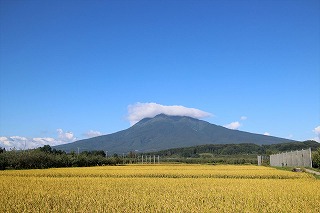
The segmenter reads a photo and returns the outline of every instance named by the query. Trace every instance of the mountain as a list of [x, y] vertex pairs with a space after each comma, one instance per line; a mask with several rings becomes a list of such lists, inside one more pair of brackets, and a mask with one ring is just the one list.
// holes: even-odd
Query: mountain
[[184, 147], [208, 144], [226, 144], [253, 143], [259, 145], [275, 144], [295, 141], [276, 137], [250, 133], [236, 130], [232, 130], [227, 128], [209, 123], [208, 122], [184, 116], [171, 116], [160, 114], [152, 118], [145, 118], [129, 128], [115, 133], [77, 141], [72, 143], [56, 146], [53, 148], [69, 152], [73, 151], [77, 152], [78, 151], [102, 150], [108, 151], [109, 154], [116, 153], [120, 154], [132, 151], [145, 152], [157, 151], [166, 149]]

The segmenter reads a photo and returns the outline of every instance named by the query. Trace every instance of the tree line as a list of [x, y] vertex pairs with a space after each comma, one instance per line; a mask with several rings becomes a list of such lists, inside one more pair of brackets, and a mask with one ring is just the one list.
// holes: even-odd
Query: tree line
[[3, 148], [0, 148], [0, 170], [9, 169], [38, 169], [66, 167], [82, 167], [93, 166], [110, 165], [114, 165], [119, 164], [123, 162], [119, 157], [115, 156], [106, 159], [106, 155], [104, 151], [85, 151], [80, 153], [70, 152], [72, 153], [67, 153], [63, 151], [54, 149], [48, 145], [44, 146], [36, 149], [30, 150], [13, 150], [7, 151]]

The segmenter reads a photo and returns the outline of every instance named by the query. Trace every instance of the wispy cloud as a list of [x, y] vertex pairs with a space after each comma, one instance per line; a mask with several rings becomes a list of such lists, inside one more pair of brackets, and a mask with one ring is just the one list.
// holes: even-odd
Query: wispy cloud
[[199, 118], [203, 118], [207, 117], [212, 116], [212, 114], [198, 109], [192, 108], [188, 108], [183, 106], [177, 105], [167, 106], [155, 103], [139, 103], [140, 102], [128, 106], [128, 115], [127, 119], [129, 120], [131, 125], [133, 125], [144, 118], [153, 117], [159, 114], [163, 114], [175, 116], [187, 116], [199, 119]]
[[102, 135], [102, 133], [98, 131], [90, 130], [89, 131], [84, 134], [84, 135], [86, 138], [90, 138], [100, 136]]
[[270, 136], [270, 133], [268, 132], [266, 132], [262, 135]]
[[241, 126], [240, 122], [236, 121], [235, 122], [231, 122], [231, 123], [224, 126], [224, 127], [235, 130], [237, 129]]
[[241, 116], [241, 118], [239, 119], [243, 120], [247, 120], [247, 117], [245, 116]]

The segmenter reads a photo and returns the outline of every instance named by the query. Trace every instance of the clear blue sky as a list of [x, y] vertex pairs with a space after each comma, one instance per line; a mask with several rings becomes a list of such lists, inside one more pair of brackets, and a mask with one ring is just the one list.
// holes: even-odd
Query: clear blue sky
[[[238, 121], [241, 125], [239, 130], [262, 134], [267, 132], [274, 136], [303, 140], [317, 137], [314, 129], [320, 125], [320, 0], [288, 0], [276, 1], [272, 0], [240, 1], [171, 0], [137, 1], [64, 0], [40, 1], [0, 0], [0, 136], [6, 137], [17, 136], [32, 138], [57, 137], [57, 129], [72, 133], [77, 139], [85, 138], [84, 134], [91, 130], [103, 133], [111, 133], [130, 127], [127, 108], [130, 104], [152, 102], [167, 106], [178, 105], [199, 109], [215, 115], [204, 119], [214, 124], [223, 125]], [[240, 116], [246, 116], [247, 120], [241, 120]]]

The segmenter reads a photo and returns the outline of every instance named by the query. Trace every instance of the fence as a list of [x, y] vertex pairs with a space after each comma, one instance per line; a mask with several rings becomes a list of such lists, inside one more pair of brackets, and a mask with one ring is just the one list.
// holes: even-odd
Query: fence
[[312, 167], [311, 148], [310, 148], [306, 150], [295, 151], [287, 152], [278, 154], [270, 155], [270, 166], [280, 166], [280, 167], [284, 166], [293, 167], [297, 166], [306, 167]]
[[270, 160], [269, 156], [257, 156], [258, 166], [260, 166], [264, 164], [269, 164], [269, 160]]
[[[141, 163], [144, 164], [149, 164], [147, 163], [153, 164], [151, 163], [156, 164], [156, 160], [158, 164], [160, 163], [160, 159], [159, 155], [157, 156], [153, 155], [153, 157], [150, 155], [151, 156], [145, 155], [146, 156], [142, 155], [141, 158]], [[140, 162], [140, 158], [139, 160], [140, 157], [138, 157], [138, 162]]]

